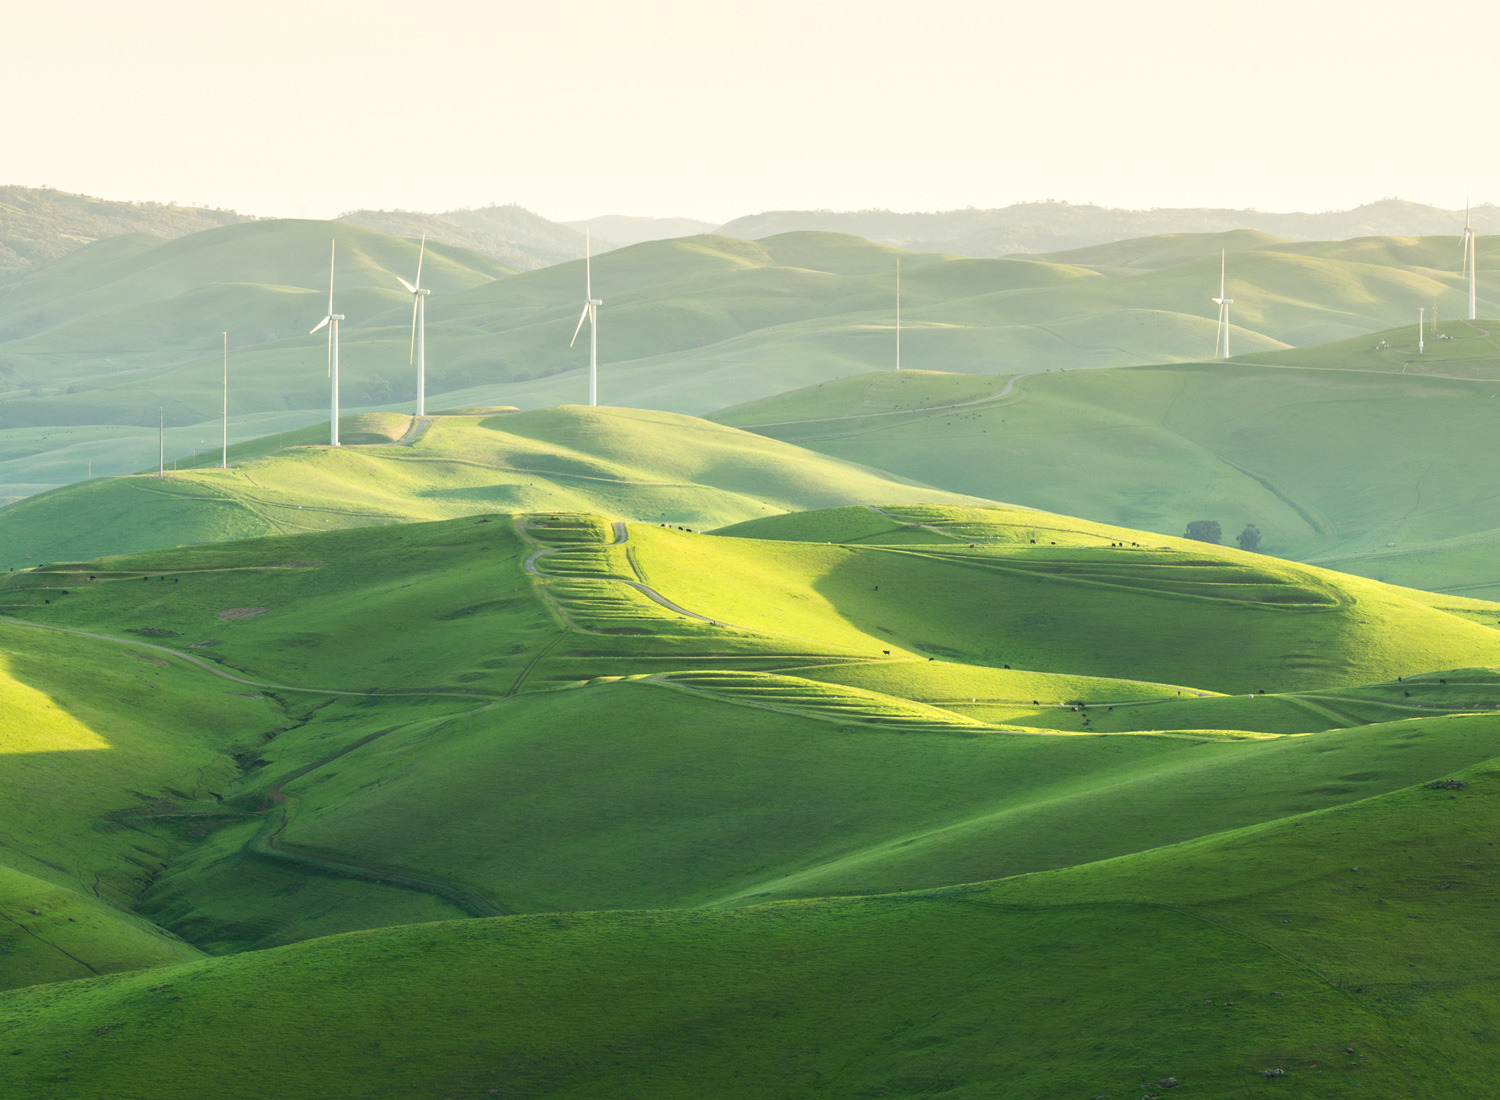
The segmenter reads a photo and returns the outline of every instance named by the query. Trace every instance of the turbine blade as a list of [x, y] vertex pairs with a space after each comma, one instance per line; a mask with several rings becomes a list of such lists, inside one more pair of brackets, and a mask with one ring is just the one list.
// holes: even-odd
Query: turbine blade
[[570, 349], [575, 343], [584, 321], [589, 318], [589, 315], [592, 308], [591, 304], [586, 304], [584, 309], [579, 319], [578, 324], [569, 345]]
[[398, 275], [396, 277], [401, 284], [407, 291], [415, 294], [417, 289], [413, 284], [409, 283]]
[[409, 365], [414, 364], [414, 354], [418, 313], [420, 306], [420, 299], [414, 295], [414, 304], [411, 333], [411, 345], [409, 359]]
[[420, 280], [423, 261], [425, 254], [425, 241], [426, 233], [424, 232], [422, 236], [421, 243], [419, 250], [419, 259], [415, 281], [416, 287], [420, 287]]
[[309, 334], [315, 334], [326, 326], [330, 324], [331, 317], [331, 316], [326, 316], [311, 330]]
[[592, 300], [591, 279], [591, 238], [589, 229], [586, 226], [586, 299]]
[[331, 317], [334, 311], [333, 302], [336, 245], [336, 240], [331, 242], [330, 265], [330, 288], [328, 313]]

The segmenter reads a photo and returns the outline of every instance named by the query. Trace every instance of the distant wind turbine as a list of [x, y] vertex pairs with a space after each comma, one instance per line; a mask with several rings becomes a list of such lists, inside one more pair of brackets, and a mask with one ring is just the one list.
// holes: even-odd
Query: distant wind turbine
[[585, 320], [590, 323], [591, 334], [590, 345], [589, 406], [597, 406], [597, 307], [604, 303], [592, 297], [591, 280], [591, 248], [589, 232], [586, 228], [586, 302], [569, 346], [573, 346]]
[[425, 253], [425, 232], [421, 240], [415, 283], [409, 283], [397, 276], [398, 280], [414, 297], [411, 350], [409, 364], [414, 362], [417, 370], [417, 393], [416, 414], [419, 418], [425, 414], [425, 298], [430, 294], [430, 290], [421, 288], [420, 283], [422, 264]]
[[1469, 205], [1466, 203], [1463, 249], [1463, 266], [1468, 278], [1468, 316], [1470, 320], [1476, 319], [1477, 289], [1477, 232], [1471, 225]]
[[345, 317], [333, 312], [334, 264], [336, 240], [331, 244], [330, 261], [330, 287], [328, 311], [324, 318], [309, 333], [313, 334], [330, 325], [328, 349], [328, 373], [331, 383], [331, 431], [330, 446], [339, 448], [339, 416], [338, 343], [339, 322]]
[[223, 332], [224, 350], [223, 385], [223, 428], [221, 462], [220, 469], [227, 469], [228, 401], [228, 364], [227, 331]]
[[1221, 288], [1219, 297], [1212, 299], [1219, 307], [1218, 335], [1216, 337], [1216, 357], [1226, 359], [1230, 358], [1229, 345], [1229, 307], [1233, 304], [1233, 300], [1227, 298], [1225, 281], [1226, 259], [1227, 250], [1221, 250]]

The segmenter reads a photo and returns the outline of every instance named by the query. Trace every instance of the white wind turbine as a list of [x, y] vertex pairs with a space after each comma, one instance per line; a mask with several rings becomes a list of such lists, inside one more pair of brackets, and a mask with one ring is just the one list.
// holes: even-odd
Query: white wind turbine
[[430, 294], [430, 290], [421, 288], [420, 283], [422, 264], [425, 253], [425, 232], [422, 237], [416, 274], [415, 283], [409, 283], [397, 275], [398, 280], [414, 297], [411, 351], [409, 363], [415, 362], [417, 370], [417, 393], [416, 414], [419, 418], [425, 414], [425, 298]]
[[586, 302], [569, 346], [573, 346], [585, 320], [589, 321], [591, 330], [590, 349], [589, 398], [589, 406], [597, 406], [597, 308], [603, 301], [592, 298], [591, 279], [591, 250], [589, 233], [586, 228]]
[[1471, 227], [1469, 206], [1466, 202], [1465, 224], [1463, 232], [1463, 266], [1468, 279], [1468, 319], [1473, 320], [1477, 318], [1477, 231]]
[[1229, 345], [1229, 307], [1233, 304], [1233, 300], [1227, 298], [1225, 282], [1226, 250], [1221, 250], [1221, 286], [1220, 295], [1212, 300], [1219, 306], [1218, 333], [1216, 337], [1216, 357], [1226, 359], [1230, 358]]
[[338, 339], [339, 323], [345, 316], [333, 313], [334, 259], [337, 244], [335, 240], [331, 245], [330, 262], [330, 287], [328, 312], [309, 334], [314, 334], [327, 326], [331, 326], [329, 333], [328, 373], [331, 383], [331, 435], [330, 446], [339, 447], [339, 394], [338, 371]]

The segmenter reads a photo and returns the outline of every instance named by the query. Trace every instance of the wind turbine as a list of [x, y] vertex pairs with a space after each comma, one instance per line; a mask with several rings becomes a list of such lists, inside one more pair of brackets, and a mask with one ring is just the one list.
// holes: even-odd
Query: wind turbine
[[417, 393], [416, 414], [419, 418], [425, 414], [425, 299], [431, 291], [420, 287], [420, 278], [425, 248], [425, 231], [422, 237], [416, 274], [415, 283], [409, 283], [397, 275], [398, 280], [414, 297], [411, 350], [409, 364], [414, 362], [417, 369]]
[[1471, 226], [1469, 205], [1466, 203], [1463, 249], [1463, 266], [1468, 277], [1468, 316], [1470, 320], [1476, 319], [1477, 287], [1477, 231]]
[[592, 297], [591, 280], [591, 250], [589, 232], [586, 228], [586, 302], [569, 346], [573, 346], [585, 320], [589, 321], [591, 330], [589, 388], [589, 406], [597, 406], [597, 307], [604, 303]]
[[900, 322], [900, 256], [896, 258], [895, 295], [895, 370], [900, 371], [900, 337], [901, 333]]
[[1227, 250], [1221, 250], [1221, 285], [1220, 296], [1212, 300], [1221, 307], [1219, 311], [1218, 334], [1216, 338], [1216, 357], [1229, 359], [1229, 306], [1233, 304], [1233, 299], [1227, 299], [1225, 281], [1226, 255]]
[[331, 433], [330, 446], [339, 448], [339, 394], [338, 371], [338, 339], [339, 323], [345, 316], [333, 313], [334, 262], [336, 246], [336, 240], [331, 243], [330, 262], [330, 287], [328, 312], [309, 334], [314, 334], [327, 326], [331, 326], [329, 332], [328, 373], [331, 383]]

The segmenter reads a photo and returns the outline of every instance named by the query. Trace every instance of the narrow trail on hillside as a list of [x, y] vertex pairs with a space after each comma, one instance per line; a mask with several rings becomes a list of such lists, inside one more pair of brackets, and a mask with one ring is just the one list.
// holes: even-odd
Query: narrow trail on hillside
[[27, 925], [3, 912], [0, 912], [0, 919], [4, 919], [17, 927], [25, 934], [45, 946], [57, 952], [82, 967], [95, 976], [99, 976], [103, 973], [88, 962], [45, 938]]
[[[726, 628], [744, 630], [749, 633], [761, 633], [745, 627], [739, 627], [689, 610], [671, 600], [652, 587], [642, 582], [611, 576], [603, 579], [635, 589], [659, 605], [675, 613], [694, 620]], [[545, 579], [559, 579], [560, 575], [546, 572], [538, 567], [538, 562], [550, 555], [582, 548], [573, 546], [549, 547], [531, 535], [524, 517], [516, 517], [515, 526], [520, 537], [530, 545], [537, 547], [523, 562], [523, 568], [528, 574]], [[614, 520], [612, 524], [613, 537], [611, 542], [602, 544], [603, 548], [628, 544], [628, 532], [626, 521]], [[547, 596], [548, 603], [570, 627], [583, 633], [597, 634], [602, 633], [580, 625], [551, 597]]]
[[1016, 384], [1025, 378], [1048, 372], [1044, 371], [1031, 371], [1011, 376], [1000, 391], [979, 398], [953, 403], [867, 413], [858, 413], [824, 417], [816, 417], [798, 421], [771, 422], [732, 426], [748, 431], [764, 428], [801, 426], [848, 420], [861, 420], [889, 416], [908, 416], [964, 408], [1001, 401], [1011, 393]]
[[365, 736], [309, 764], [284, 775], [265, 790], [266, 803], [280, 810], [280, 822], [273, 825], [268, 818], [268, 827], [250, 841], [245, 850], [254, 855], [312, 869], [321, 873], [430, 894], [452, 905], [472, 918], [508, 915], [512, 911], [464, 885], [450, 880], [377, 866], [327, 858], [284, 845], [280, 838], [290, 823], [287, 805], [290, 799], [283, 791], [286, 786], [387, 735], [427, 724], [440, 723], [469, 717], [497, 705], [495, 700], [470, 710], [399, 724]]
[[493, 700], [494, 696], [483, 693], [453, 689], [434, 689], [423, 691], [355, 691], [339, 689], [300, 687], [255, 680], [229, 672], [206, 660], [165, 646], [71, 628], [0, 616], [0, 624], [43, 630], [89, 638], [134, 648], [155, 651], [177, 658], [215, 676], [239, 684], [273, 691], [342, 696], [385, 698], [406, 697], [454, 697]]
[[463, 719], [493, 707], [499, 700], [494, 696], [473, 692], [443, 690], [392, 692], [293, 687], [250, 679], [225, 671], [200, 658], [159, 645], [0, 616], [0, 623], [80, 636], [139, 649], [151, 650], [175, 657], [203, 671], [232, 682], [276, 692], [380, 698], [414, 697], [465, 698], [485, 700], [479, 705], [460, 712], [396, 725], [359, 739], [318, 760], [279, 779], [266, 793], [267, 802], [282, 809], [281, 821], [250, 841], [245, 850], [254, 855], [304, 866], [323, 873], [433, 894], [471, 916], [495, 916], [511, 912], [464, 886], [449, 881], [381, 867], [330, 859], [283, 847], [279, 839], [289, 823], [282, 788], [340, 758], [395, 731], [427, 723]]

